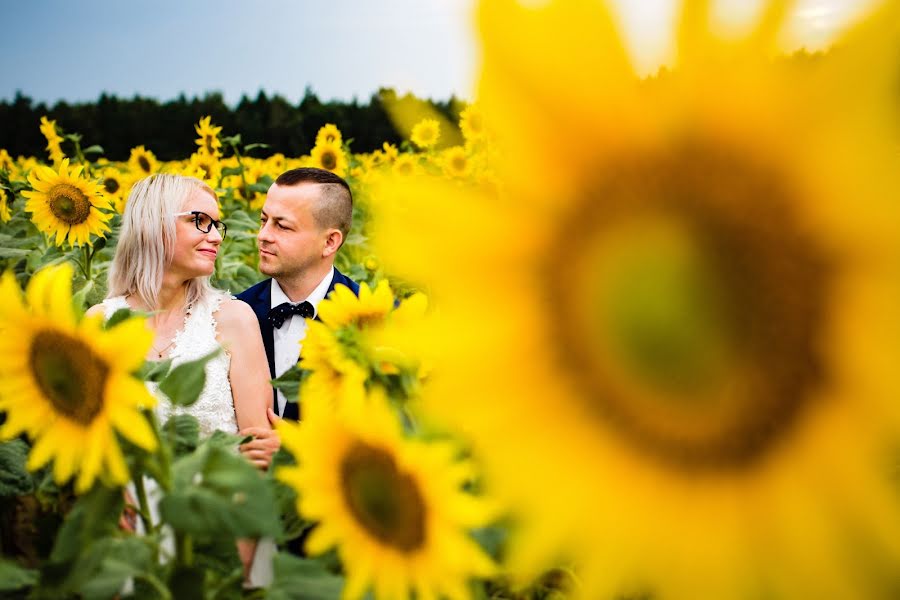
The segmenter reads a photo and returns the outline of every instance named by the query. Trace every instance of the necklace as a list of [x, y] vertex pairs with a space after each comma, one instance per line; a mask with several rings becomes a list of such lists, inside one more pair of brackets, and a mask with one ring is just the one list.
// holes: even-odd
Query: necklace
[[155, 346], [151, 346], [151, 349], [157, 354], [157, 358], [162, 359], [163, 355], [175, 342], [175, 336], [173, 336], [171, 340], [163, 348], [158, 350]]
[[[159, 350], [155, 345], [151, 345], [152, 351], [156, 353], [158, 359], [162, 359], [164, 353], [166, 353], [174, 344], [177, 338], [177, 329], [172, 335], [168, 343]], [[191, 302], [183, 311], [178, 311], [176, 314], [176, 319], [185, 319], [191, 312], [193, 306]], [[172, 320], [169, 317], [166, 324]], [[159, 333], [160, 329], [157, 329], [157, 333]]]

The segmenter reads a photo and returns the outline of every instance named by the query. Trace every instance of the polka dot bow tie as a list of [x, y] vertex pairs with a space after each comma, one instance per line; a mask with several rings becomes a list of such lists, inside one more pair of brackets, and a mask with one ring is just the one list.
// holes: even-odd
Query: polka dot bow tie
[[287, 302], [270, 309], [267, 315], [268, 322], [275, 328], [280, 328], [286, 320], [295, 314], [305, 318], [312, 318], [315, 312], [311, 302], [305, 301], [295, 305]]

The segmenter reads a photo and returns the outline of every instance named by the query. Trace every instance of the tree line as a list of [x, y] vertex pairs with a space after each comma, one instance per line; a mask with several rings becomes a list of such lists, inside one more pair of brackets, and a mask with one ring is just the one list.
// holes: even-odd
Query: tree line
[[293, 104], [279, 95], [270, 96], [261, 90], [253, 100], [244, 95], [233, 109], [226, 104], [221, 93], [215, 92], [188, 99], [182, 94], [176, 99], [164, 102], [140, 96], [124, 99], [103, 93], [96, 102], [70, 104], [62, 100], [49, 107], [19, 93], [10, 101], [0, 101], [0, 148], [4, 148], [14, 157], [19, 155], [45, 157], [46, 141], [39, 130], [40, 117], [45, 115], [56, 122], [66, 133], [80, 133], [82, 147], [101, 145], [108, 160], [126, 161], [133, 147], [143, 145], [161, 160], [185, 159], [196, 149], [194, 126], [202, 116], [211, 116], [213, 124], [223, 126], [222, 135], [240, 134], [243, 143], [264, 143], [269, 147], [254, 150], [252, 156], [265, 157], [278, 152], [290, 157], [308, 154], [314, 144], [317, 130], [327, 123], [333, 123], [340, 129], [345, 140], [352, 140], [351, 149], [355, 152], [368, 152], [381, 147], [383, 142], [399, 143], [403, 137], [392, 122], [386, 107], [406, 104], [413, 107], [429, 106], [455, 123], [462, 101], [452, 97], [447, 101], [420, 100], [411, 95], [398, 96], [392, 88], [381, 88], [366, 102], [322, 101], [308, 87], [299, 103]]

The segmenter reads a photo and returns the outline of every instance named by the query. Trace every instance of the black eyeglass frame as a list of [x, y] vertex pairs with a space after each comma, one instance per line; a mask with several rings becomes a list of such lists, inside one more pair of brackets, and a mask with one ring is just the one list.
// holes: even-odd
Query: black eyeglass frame
[[[198, 231], [208, 234], [215, 227], [224, 241], [227, 231], [227, 226], [223, 221], [214, 219], [209, 215], [202, 211], [188, 211], [186, 212], [177, 213], [173, 216], [183, 216], [192, 215], [194, 224]], [[200, 225], [200, 215], [202, 215], [210, 220], [210, 225], [204, 230]]]

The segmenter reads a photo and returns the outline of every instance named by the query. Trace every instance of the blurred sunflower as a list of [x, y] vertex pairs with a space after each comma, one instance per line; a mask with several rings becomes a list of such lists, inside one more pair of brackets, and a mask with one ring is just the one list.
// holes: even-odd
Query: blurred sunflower
[[134, 176], [138, 178], [145, 177], [157, 172], [159, 168], [159, 164], [155, 156], [151, 151], [146, 149], [142, 144], [132, 149], [129, 157], [128, 164]]
[[100, 184], [106, 196], [111, 202], [116, 212], [121, 213], [124, 209], [125, 202], [130, 191], [131, 183], [127, 174], [120, 171], [118, 168], [107, 166], [102, 170], [100, 178]]
[[342, 143], [342, 134], [336, 125], [329, 123], [320, 128], [316, 135], [315, 145], [325, 144], [325, 143], [338, 145], [339, 147]]
[[108, 221], [112, 218], [112, 213], [104, 212], [111, 208], [109, 200], [105, 197], [98, 184], [81, 177], [82, 166], [70, 168], [68, 159], [62, 159], [58, 171], [43, 165], [36, 166], [29, 175], [28, 180], [33, 190], [21, 192], [27, 200], [24, 209], [32, 214], [32, 220], [37, 228], [51, 237], [55, 236], [55, 244], [59, 246], [66, 242], [74, 246], [83, 244], [92, 245], [91, 234], [102, 237], [109, 231]]
[[459, 126], [462, 133], [467, 143], [477, 142], [485, 138], [485, 130], [483, 112], [474, 104], [469, 106], [460, 113]]
[[413, 126], [410, 136], [410, 140], [421, 149], [426, 149], [435, 146], [440, 136], [440, 123], [435, 119], [423, 119]]
[[343, 177], [345, 175], [348, 165], [348, 161], [344, 151], [339, 143], [329, 142], [317, 143], [312, 150], [310, 156], [311, 166], [327, 170]]
[[0, 148], [0, 170], [3, 170], [10, 174], [14, 173], [15, 162], [6, 150], [7, 149]]
[[391, 170], [393, 174], [401, 176], [409, 176], [421, 173], [422, 169], [417, 155], [410, 153], [404, 153], [397, 156], [393, 162], [392, 168]]
[[218, 186], [221, 175], [222, 169], [221, 163], [218, 156], [209, 152], [202, 146], [198, 151], [191, 154], [188, 165], [185, 168], [185, 174], [196, 177], [200, 179], [214, 188]]
[[5, 223], [11, 221], [11, 212], [9, 206], [9, 199], [6, 190], [0, 187], [0, 222]]
[[195, 130], [198, 136], [195, 142], [208, 156], [216, 157], [221, 155], [221, 151], [222, 143], [218, 137], [223, 127], [211, 125], [211, 116], [207, 116], [200, 119], [197, 125], [195, 125]]
[[76, 492], [85, 492], [98, 477], [111, 485], [123, 485], [130, 477], [116, 437], [117, 433], [146, 450], [156, 449], [156, 437], [140, 409], [153, 406], [154, 400], [142, 382], [131, 374], [143, 364], [144, 356], [152, 341], [152, 335], [141, 318], [128, 319], [105, 331], [102, 317], [78, 319], [73, 309], [71, 287], [73, 274], [71, 264], [41, 270], [30, 280], [23, 304], [23, 295], [12, 273], [6, 272], [0, 281], [0, 358], [0, 410], [7, 415], [0, 434], [6, 440], [25, 433], [35, 441], [26, 466], [34, 471], [53, 459], [54, 480], [61, 485], [77, 474]]
[[426, 443], [404, 438], [397, 420], [379, 394], [370, 398], [365, 412], [342, 419], [329, 418], [305, 419], [299, 426], [282, 420], [277, 427], [284, 446], [297, 458], [299, 466], [279, 468], [275, 476], [298, 492], [298, 512], [304, 517], [318, 522], [306, 543], [306, 550], [315, 556], [336, 547], [347, 576], [343, 599], [358, 600], [371, 588], [377, 600], [408, 599], [412, 591], [419, 600], [435, 600], [441, 597], [462, 600], [472, 597], [467, 582], [472, 577], [487, 577], [495, 571], [492, 561], [469, 536], [467, 530], [487, 525], [492, 515], [477, 498], [463, 491], [472, 468], [453, 460], [454, 448], [443, 442]]
[[40, 130], [48, 142], [47, 149], [50, 155], [51, 161], [55, 164], [59, 164], [65, 156], [61, 149], [61, 143], [64, 139], [58, 133], [55, 120], [49, 120], [46, 116], [42, 116], [40, 120]]
[[443, 152], [441, 156], [441, 164], [444, 174], [452, 178], [462, 178], [468, 176], [471, 170], [471, 163], [468, 154], [464, 148], [460, 146], [455, 146]]
[[479, 105], [503, 144], [498, 153], [504, 196], [492, 199], [465, 195], [434, 180], [398, 180], [382, 204], [397, 209], [382, 220], [376, 250], [394, 272], [428, 284], [443, 317], [420, 335], [423, 348], [440, 343], [443, 360], [433, 374], [431, 408], [469, 434], [489, 467], [487, 478], [517, 511], [524, 528], [511, 544], [510, 564], [517, 573], [533, 573], [565, 551], [581, 566], [585, 598], [649, 592], [658, 598], [739, 597], [895, 597], [900, 556], [900, 516], [893, 473], [900, 414], [899, 340], [900, 336], [900, 171], [895, 143], [884, 125], [893, 119], [900, 37], [900, 3], [892, 2], [845, 37], [836, 51], [805, 67], [770, 59], [784, 30], [786, 2], [765, 1], [759, 22], [739, 41], [710, 30], [710, 2], [686, 0], [680, 19], [676, 60], [671, 71], [641, 82], [633, 70], [608, 3], [558, 0], [536, 5], [500, 0], [483, 3], [479, 13], [484, 47]]

